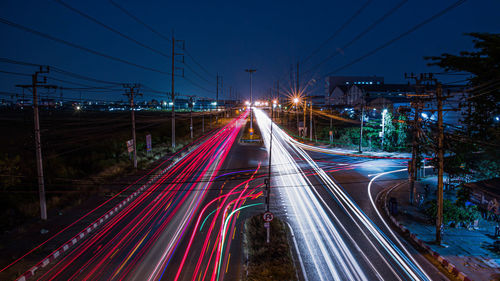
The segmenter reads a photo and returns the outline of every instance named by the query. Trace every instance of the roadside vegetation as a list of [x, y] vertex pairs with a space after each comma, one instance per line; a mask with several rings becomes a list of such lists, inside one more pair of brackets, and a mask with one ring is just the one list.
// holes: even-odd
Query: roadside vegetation
[[256, 215], [246, 220], [245, 225], [244, 246], [248, 254], [248, 260], [243, 280], [252, 281], [274, 281], [297, 280], [296, 272], [291, 254], [290, 247], [287, 237], [287, 233], [285, 223], [276, 217], [270, 224], [270, 243], [266, 243], [266, 230], [264, 226], [264, 222], [261, 215]]
[[[67, 112], [51, 110], [41, 110], [41, 131], [43, 162], [48, 212], [60, 213], [66, 209], [80, 204], [92, 195], [113, 196], [116, 191], [109, 184], [119, 178], [124, 178], [137, 172], [132, 168], [131, 155], [127, 151], [126, 141], [131, 139], [130, 112]], [[39, 217], [39, 204], [32, 121], [31, 112], [10, 110], [2, 113], [3, 117], [0, 121], [0, 128], [6, 137], [0, 138], [0, 190], [3, 194], [0, 198], [0, 231], [5, 231]], [[169, 112], [143, 112], [137, 111], [136, 116], [138, 163], [138, 170], [144, 169], [157, 160], [180, 149], [191, 142], [188, 115], [178, 115], [176, 121], [176, 148], [171, 148], [171, 121]], [[220, 118], [215, 124], [215, 118], [205, 117], [205, 133], [227, 122], [228, 118]], [[202, 119], [193, 117], [195, 139], [201, 135]], [[146, 134], [152, 135], [152, 151], [146, 152]]]

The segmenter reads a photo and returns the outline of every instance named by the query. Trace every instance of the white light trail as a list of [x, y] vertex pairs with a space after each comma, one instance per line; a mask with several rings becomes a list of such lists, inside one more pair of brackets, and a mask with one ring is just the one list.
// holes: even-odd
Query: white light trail
[[[273, 156], [272, 163], [273, 167], [278, 167], [276, 180], [278, 186], [285, 186], [284, 192], [291, 206], [296, 219], [293, 223], [299, 228], [298, 232], [305, 244], [307, 258], [311, 259], [318, 278], [322, 280], [334, 278], [336, 280], [368, 280], [365, 270], [370, 269], [370, 275], [375, 275], [379, 280], [383, 280], [381, 275], [364, 253], [366, 249], [361, 249], [351, 235], [345, 228], [334, 212], [317, 192], [289, 152], [292, 151], [303, 158], [307, 163], [317, 174], [325, 188], [345, 211], [346, 214], [358, 228], [369, 244], [392, 273], [394, 278], [416, 280], [431, 280], [411, 257], [409, 258], [377, 227], [357, 205], [312, 159], [303, 149], [297, 146], [297, 142], [284, 133], [278, 126], [273, 126]], [[269, 149], [269, 136], [271, 121], [261, 110], [255, 109], [255, 116], [261, 130], [267, 149]], [[332, 219], [337, 223], [369, 267], [362, 268], [339, 232], [333, 224]]]

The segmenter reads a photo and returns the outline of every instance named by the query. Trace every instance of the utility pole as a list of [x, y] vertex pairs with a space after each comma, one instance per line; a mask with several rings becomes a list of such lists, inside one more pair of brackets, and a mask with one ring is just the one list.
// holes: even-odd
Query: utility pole
[[[277, 101], [279, 107], [280, 105], [280, 98], [279, 83], [279, 79], [277, 82]], [[278, 119], [280, 120], [281, 124], [283, 124], [282, 120], [282, 116], [280, 119], [280, 116], [281, 106], [278, 110]]]
[[184, 50], [184, 41], [182, 40], [175, 40], [173, 31], [172, 34], [172, 61], [171, 68], [172, 66], [171, 73], [171, 88], [172, 110], [172, 147], [174, 150], [176, 146], [175, 135], [175, 89], [174, 84], [175, 70], [177, 69], [181, 69], [182, 71], [182, 77], [184, 77], [184, 69], [179, 67], [175, 67], [175, 61], [176, 55], [180, 55], [182, 59], [181, 62], [184, 63], [184, 55], [181, 53], [175, 53], [175, 49], [177, 41], [178, 42], [182, 42], [182, 48], [180, 49]]
[[[273, 102], [271, 100], [271, 119], [270, 126], [271, 124], [270, 133], [270, 141], [269, 156], [268, 173], [268, 177], [266, 181], [265, 180], [266, 188], [266, 212], [270, 212], [270, 191], [271, 177], [272, 157], [272, 152], [273, 132], [273, 105], [272, 107]], [[266, 243], [270, 243], [270, 226], [266, 228], [267, 232], [267, 236]]]
[[306, 128], [305, 130], [306, 122], [306, 115], [307, 105], [307, 101], [305, 97], [304, 98], [303, 119], [303, 134], [302, 138], [303, 136], [304, 138], [307, 133]]
[[137, 155], [136, 134], [135, 119], [134, 96], [137, 95], [141, 95], [141, 94], [137, 92], [140, 86], [139, 84], [123, 84], [124, 89], [125, 88], [129, 90], [124, 95], [128, 96], [130, 101], [131, 118], [132, 126], [133, 149], [133, 164], [135, 169], [137, 169]]
[[46, 83], [46, 79], [42, 82], [38, 82], [38, 74], [49, 73], [49, 68], [47, 65], [46, 67], [40, 66], [40, 69], [32, 75], [32, 85], [16, 85], [17, 87], [26, 88], [32, 88], [33, 100], [34, 133], [35, 137], [35, 145], [36, 157], [37, 173], [40, 207], [40, 214], [42, 220], [47, 220], [47, 212], [45, 190], [44, 180], [43, 165], [41, 146], [40, 126], [39, 117], [39, 111], [37, 89], [38, 87], [49, 88], [58, 88], [53, 85], [37, 85], [40, 84]]
[[216, 103], [215, 107], [216, 115], [216, 125], [218, 122], [218, 111], [217, 113], [219, 94], [219, 76], [217, 72], [216, 78], [217, 82], [216, 80]]
[[413, 100], [411, 106], [415, 108], [412, 132], [412, 158], [411, 162], [409, 166], [409, 198], [410, 204], [414, 204], [415, 193], [416, 193], [415, 187], [417, 161], [418, 147], [419, 118], [420, 110], [423, 105], [421, 98], [426, 95], [422, 95], [422, 81], [427, 78], [422, 73], [419, 78], [412, 73], [408, 76], [405, 72], [405, 79], [414, 79], [416, 84], [415, 85], [415, 95], [413, 96]]
[[39, 123], [38, 100], [37, 93], [38, 73], [46, 73], [50, 72], [48, 66], [45, 72], [40, 66], [40, 70], [36, 72], [32, 75], [33, 95], [33, 101], [35, 133], [36, 156], [37, 160], [37, 167], [38, 179], [40, 203], [41, 219], [46, 221], [47, 217], [46, 201], [45, 194], [44, 178], [43, 171], [43, 165], [41, 149], [40, 124]]
[[194, 100], [193, 97], [195, 96], [188, 96], [189, 98], [190, 117], [190, 135], [192, 140], [193, 138], [193, 121], [192, 116], [194, 104]]
[[443, 182], [444, 162], [443, 141], [444, 137], [443, 120], [443, 104], [442, 87], [441, 83], [437, 83], [436, 95], [438, 108], [438, 171], [438, 179], [437, 202], [437, 207], [436, 230], [436, 243], [441, 244], [442, 239], [441, 226], [443, 222]]
[[310, 139], [309, 137], [310, 141], [312, 141], [313, 129], [313, 121], [312, 117], [313, 119], [312, 110], [312, 100], [311, 98], [310, 105]]
[[246, 69], [244, 70], [250, 74], [250, 113], [251, 117], [250, 130], [253, 131], [253, 109], [252, 111], [253, 101], [252, 84], [252, 74], [256, 72], [256, 69]]
[[204, 134], [205, 125], [204, 122], [204, 117], [205, 113], [204, 112], [204, 108], [202, 104], [202, 134]]
[[174, 150], [176, 145], [175, 138], [175, 89], [174, 85], [175, 67], [175, 39], [173, 33], [172, 36], [172, 61], [171, 68], [172, 66], [171, 73], [171, 89], [172, 109], [172, 114], [171, 127], [172, 131], [171, 136], [171, 141], [172, 147]]

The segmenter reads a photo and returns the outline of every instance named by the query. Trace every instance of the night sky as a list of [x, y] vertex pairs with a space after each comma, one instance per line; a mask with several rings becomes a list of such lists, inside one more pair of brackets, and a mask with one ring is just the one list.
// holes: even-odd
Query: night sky
[[[290, 83], [290, 67], [308, 56], [362, 6], [365, 1], [125, 1], [116, 0], [118, 4], [166, 36], [171, 37], [173, 29], [176, 39], [185, 39], [186, 49], [211, 75], [211, 77], [187, 56], [186, 63], [208, 81], [201, 79], [189, 69], [184, 70], [186, 77], [200, 85], [201, 89], [180, 78], [176, 78], [176, 90], [182, 94], [215, 97], [216, 72], [223, 76], [224, 98], [229, 94], [229, 85], [237, 89], [243, 99], [249, 94], [249, 76], [243, 69], [251, 67], [258, 69], [254, 76], [254, 92], [256, 96], [267, 94], [269, 90], [279, 78], [283, 89]], [[427, 72], [441, 70], [427, 67], [422, 57], [447, 52], [455, 53], [472, 47], [471, 39], [462, 34], [469, 32], [500, 32], [499, 16], [500, 2], [492, 0], [470, 0], [448, 13], [372, 56], [340, 71], [336, 75], [384, 75], [386, 83], [405, 83], [404, 72]], [[113, 33], [66, 8], [55, 1], [11, 1], [0, 2], [0, 17], [13, 22], [92, 49], [142, 65], [169, 72], [171, 68], [170, 59], [139, 46]], [[138, 82], [160, 91], [170, 91], [170, 76], [149, 71], [106, 59], [26, 32], [0, 23], [0, 30], [3, 39], [0, 45], [0, 57], [40, 64], [53, 65], [66, 70], [107, 81]], [[314, 89], [318, 93], [324, 93], [324, 75], [375, 48], [455, 2], [421, 0], [408, 2], [360, 39], [317, 69], [301, 77], [302, 84], [311, 79], [318, 80]], [[108, 2], [108, 1], [67, 1], [74, 7], [148, 46], [171, 55], [171, 43], [151, 32]], [[371, 1], [365, 9], [331, 41], [301, 67], [301, 73], [334, 53], [401, 1]], [[13, 85], [30, 83], [31, 78], [0, 73], [0, 92], [21, 92]], [[0, 71], [11, 71], [31, 74], [36, 68], [0, 63]], [[87, 98], [122, 99], [121, 93], [84, 93]], [[457, 77], [444, 78], [444, 82], [457, 80]], [[53, 75], [62, 79], [78, 81], [72, 78]], [[86, 84], [98, 85], [87, 81], [79, 81]]]

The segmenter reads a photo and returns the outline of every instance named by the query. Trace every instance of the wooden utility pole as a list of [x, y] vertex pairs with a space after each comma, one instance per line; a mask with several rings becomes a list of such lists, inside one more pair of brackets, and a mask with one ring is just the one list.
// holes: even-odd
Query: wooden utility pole
[[437, 206], [436, 229], [436, 243], [441, 245], [442, 238], [441, 227], [443, 223], [443, 184], [444, 162], [443, 139], [444, 139], [443, 116], [443, 104], [442, 87], [441, 83], [437, 83], [436, 94], [438, 109], [438, 154], [438, 179], [437, 202]]
[[141, 95], [141, 94], [137, 92], [140, 86], [139, 84], [124, 84], [123, 87], [129, 90], [124, 94], [129, 97], [130, 102], [131, 118], [132, 126], [133, 150], [133, 164], [135, 169], [137, 169], [137, 152], [136, 137], [135, 116], [135, 110], [134, 97], [137, 95]]

